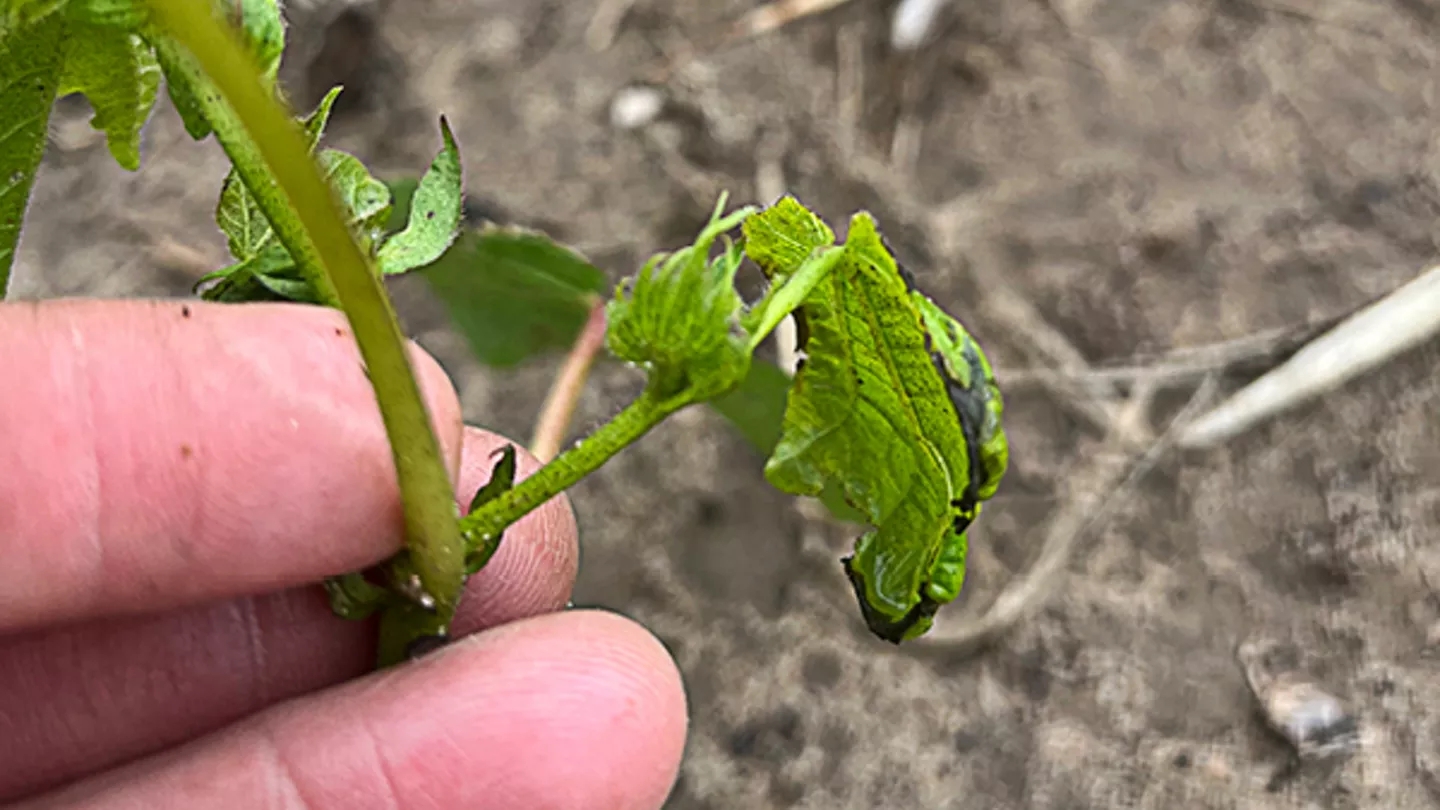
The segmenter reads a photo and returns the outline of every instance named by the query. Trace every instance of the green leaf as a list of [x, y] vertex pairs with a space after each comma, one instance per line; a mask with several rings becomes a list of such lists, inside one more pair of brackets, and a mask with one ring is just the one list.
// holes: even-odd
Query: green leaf
[[607, 344], [613, 355], [644, 368], [649, 379], [646, 390], [663, 399], [679, 396], [696, 402], [722, 395], [740, 383], [747, 375], [751, 352], [738, 323], [743, 304], [734, 286], [734, 277], [745, 254], [731, 243], [712, 261], [707, 257], [716, 240], [754, 213], [749, 207], [722, 217], [725, 201], [722, 195], [710, 221], [694, 244], [670, 254], [661, 254], [649, 261], [635, 277], [622, 279], [607, 307]]
[[248, 51], [256, 60], [263, 77], [272, 84], [278, 72], [285, 45], [285, 25], [277, 0], [224, 0], [223, 4], [225, 16], [241, 31], [241, 38]]
[[216, 211], [216, 223], [227, 236], [228, 247], [232, 256], [242, 261], [255, 257], [274, 241], [273, 230], [255, 198], [251, 195], [236, 171], [232, 168], [224, 179]]
[[65, 7], [67, 17], [72, 20], [89, 24], [113, 27], [134, 34], [140, 33], [148, 23], [150, 18], [148, 6], [143, 2], [132, 0], [69, 0]]
[[593, 300], [606, 289], [605, 275], [581, 256], [535, 231], [489, 225], [478, 231], [468, 231], [436, 262], [418, 271], [445, 304], [455, 324], [481, 362], [492, 367], [510, 367], [543, 352], [570, 347], [586, 320]]
[[455, 240], [462, 213], [463, 189], [462, 171], [458, 148], [446, 120], [441, 117], [443, 148], [419, 182], [410, 201], [409, 219], [406, 228], [385, 242], [377, 253], [377, 262], [384, 275], [394, 275], [427, 265], [438, 259]]
[[391, 595], [387, 590], [368, 581], [363, 574], [357, 572], [325, 579], [324, 584], [333, 612], [345, 619], [359, 621], [367, 618], [391, 601]]
[[[517, 467], [517, 458], [514, 446], [506, 444], [499, 452], [500, 458], [494, 466], [490, 480], [478, 490], [472, 499], [467, 512], [473, 512], [511, 490], [514, 486]], [[503, 538], [503, 530], [488, 541], [482, 542], [473, 542], [467, 537], [466, 564], [467, 576], [475, 574], [485, 566], [498, 548]]]
[[380, 231], [388, 220], [391, 209], [391, 197], [389, 189], [384, 183], [374, 178], [360, 160], [352, 155], [336, 149], [324, 149], [319, 155], [319, 160], [324, 177], [331, 186], [348, 215], [347, 223], [368, 239], [373, 239]]
[[[953, 598], [962, 580], [967, 518], [961, 515], [962, 500], [970, 486], [969, 448], [959, 416], [929, 350], [930, 337], [906, 283], [867, 213], [853, 217], [843, 255], [834, 271], [816, 286], [796, 315], [806, 358], [788, 398], [782, 435], [766, 467], [766, 477], [778, 488], [795, 494], [818, 495], [832, 482], [841, 486], [846, 501], [861, 512], [873, 528], [857, 541], [855, 554], [845, 562], [869, 625], [877, 635], [896, 642], [925, 632], [938, 605]], [[787, 278], [829, 242], [830, 230], [795, 200], [787, 198], [746, 223], [746, 250], [771, 280]]]
[[[283, 285], [284, 280], [301, 278], [287, 250], [277, 241], [273, 241], [258, 252], [235, 264], [206, 275], [197, 282], [196, 287], [204, 300], [227, 302], [294, 300], [308, 301], [314, 297], [312, 289], [297, 297], [276, 293], [273, 287], [294, 290]], [[281, 279], [280, 285], [269, 283], [268, 279]]]
[[59, 15], [42, 16], [36, 23], [8, 30], [0, 40], [0, 108], [4, 113], [0, 120], [0, 297], [5, 292], [29, 196], [46, 143], [49, 115], [60, 83], [65, 23]]
[[[245, 186], [233, 166], [224, 180], [216, 212], [216, 223], [227, 236], [229, 249], [236, 259], [243, 261], [258, 255], [274, 241], [274, 233], [258, 202]], [[332, 88], [311, 113], [301, 120], [312, 150], [316, 147], [325, 127], [331, 108], [341, 88]]]
[[773, 450], [780, 437], [787, 395], [792, 379], [774, 364], [760, 359], [753, 359], [748, 374], [734, 390], [709, 402], [710, 406], [734, 425], [747, 442], [768, 456]]
[[66, 0], [5, 0], [4, 10], [0, 17], [0, 34], [36, 25], [65, 5]]
[[72, 22], [67, 31], [68, 48], [59, 94], [83, 93], [96, 111], [90, 123], [97, 130], [105, 132], [110, 153], [122, 167], [132, 171], [138, 170], [140, 162], [139, 147], [140, 131], [148, 118], [155, 102], [161, 74], [153, 49], [137, 35], [115, 27]]
[[[751, 445], [767, 457], [773, 451], [780, 437], [791, 380], [779, 367], [767, 361], [752, 358], [749, 373], [734, 390], [709, 402], [710, 407], [730, 422]], [[818, 498], [836, 520], [854, 523], [865, 523], [865, 517], [845, 502], [843, 494], [838, 484], [828, 480]]]
[[385, 227], [386, 235], [392, 235], [403, 230], [408, 223], [410, 207], [416, 190], [418, 186], [418, 179], [411, 177], [404, 177], [386, 181], [391, 192], [393, 202], [391, 215]]
[[341, 86], [335, 86], [330, 89], [312, 112], [300, 120], [307, 137], [312, 152], [318, 144], [327, 125], [334, 104], [342, 90]]

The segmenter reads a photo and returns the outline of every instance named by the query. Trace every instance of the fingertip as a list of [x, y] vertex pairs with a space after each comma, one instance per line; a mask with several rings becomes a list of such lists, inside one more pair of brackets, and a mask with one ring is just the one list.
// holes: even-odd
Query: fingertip
[[370, 727], [383, 730], [386, 760], [417, 763], [413, 752], [432, 750], [437, 732], [457, 748], [490, 753], [483, 774], [462, 758], [450, 761], [433, 756], [409, 778], [449, 797], [451, 807], [505, 796], [504, 806], [588, 808], [660, 808], [672, 789], [679, 770], [687, 732], [687, 707], [680, 671], [661, 643], [643, 627], [617, 614], [595, 610], [578, 610], [527, 619], [458, 641], [441, 652], [396, 673], [396, 691], [424, 692], [435, 705], [424, 711], [449, 718], [441, 723], [413, 722], [417, 698], [395, 706], [396, 714], [373, 717]]
[[53, 804], [74, 807], [251, 807], [275, 800], [278, 786], [295, 805], [324, 810], [383, 804], [393, 807], [562, 807], [580, 810], [660, 808], [675, 784], [686, 737], [686, 704], [678, 670], [657, 640], [633, 622], [601, 611], [574, 611], [529, 619], [461, 640], [429, 656], [314, 697], [278, 706], [246, 723], [190, 747], [85, 781], [49, 798]]

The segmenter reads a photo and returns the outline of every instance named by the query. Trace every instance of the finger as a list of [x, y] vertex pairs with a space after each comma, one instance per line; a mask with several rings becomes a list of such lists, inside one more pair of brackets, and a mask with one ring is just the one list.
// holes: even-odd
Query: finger
[[117, 771], [22, 807], [114, 809], [301, 807], [311, 810], [386, 808], [658, 808], [673, 784], [685, 738], [685, 702], [677, 670], [658, 643], [635, 624], [605, 613], [569, 612], [530, 619], [466, 639], [420, 661], [310, 699], [278, 707], [236, 727], [155, 760]]
[[[402, 545], [403, 521], [393, 463], [378, 410], [348, 326], [340, 313], [319, 307], [131, 301], [62, 301], [0, 306], [0, 471], [0, 603], [0, 632], [49, 622], [179, 605], [231, 595], [265, 591], [369, 566]], [[410, 353], [452, 470], [458, 462], [461, 426], [457, 397], [439, 365], [412, 345]]]
[[[508, 530], [492, 560], [469, 581], [453, 626], [456, 636], [564, 607], [570, 597], [578, 567], [578, 534], [572, 509], [565, 498], [556, 498], [527, 516], [522, 535], [520, 523]], [[499, 451], [511, 441], [475, 428], [466, 428], [458, 488], [461, 504], [467, 507], [475, 492], [490, 480]], [[543, 465], [525, 450], [517, 447], [517, 480], [530, 476]]]
[[[308, 586], [281, 593], [191, 607], [161, 615], [95, 620], [63, 628], [0, 637], [0, 764], [0, 803], [72, 780], [200, 736], [269, 706], [362, 675], [374, 666], [376, 629], [373, 622], [348, 622], [333, 616], [319, 586]], [[554, 609], [565, 602], [575, 574], [576, 537], [571, 508], [561, 495], [512, 525], [491, 564], [468, 584], [454, 635]], [[458, 495], [466, 505], [483, 478], [488, 481], [489, 453], [507, 440], [476, 429], [468, 429]], [[539, 464], [521, 451], [518, 476], [528, 476]]]

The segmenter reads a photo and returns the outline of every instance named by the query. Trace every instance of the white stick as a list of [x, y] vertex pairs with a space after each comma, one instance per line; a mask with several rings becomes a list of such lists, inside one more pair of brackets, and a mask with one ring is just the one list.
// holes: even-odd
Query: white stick
[[1440, 333], [1440, 265], [1427, 271], [1375, 303], [1358, 312], [1296, 353], [1285, 363], [1264, 375], [1188, 426], [1179, 439], [1180, 446], [1188, 448], [1211, 447], [1228, 440], [1268, 418], [1325, 393]]
[[902, 0], [893, 13], [890, 43], [893, 50], [900, 51], [913, 51], [925, 42], [946, 0]]

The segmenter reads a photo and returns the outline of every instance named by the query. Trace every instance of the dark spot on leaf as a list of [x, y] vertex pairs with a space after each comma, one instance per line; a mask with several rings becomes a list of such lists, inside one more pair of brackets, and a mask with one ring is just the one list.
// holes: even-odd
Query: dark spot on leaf
[[802, 663], [802, 676], [808, 686], [815, 689], [827, 689], [833, 687], [839, 682], [842, 672], [841, 661], [831, 652], [816, 652], [806, 655]]
[[188, 305], [183, 305], [181, 311], [182, 318], [189, 318], [191, 315], [191, 311]]
[[426, 220], [432, 220], [435, 216], [435, 211], [431, 210], [426, 212], [425, 216]]
[[180, 447], [180, 454], [183, 459], [189, 459], [193, 457], [194, 451], [192, 447], [188, 444], [182, 444]]

